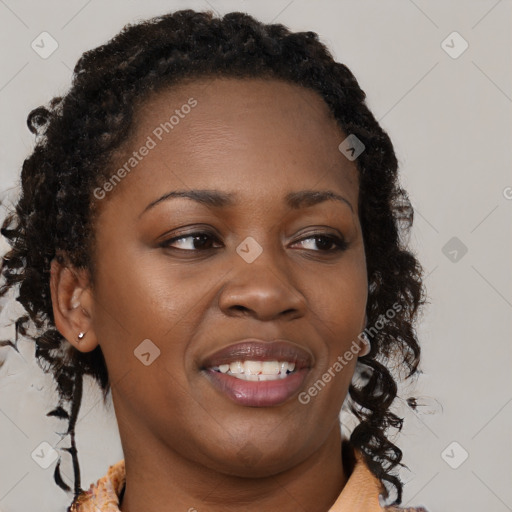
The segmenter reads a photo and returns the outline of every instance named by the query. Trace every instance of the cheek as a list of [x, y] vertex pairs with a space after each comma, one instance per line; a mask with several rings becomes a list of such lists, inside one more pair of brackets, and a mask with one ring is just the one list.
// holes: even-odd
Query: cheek
[[364, 326], [364, 319], [368, 295], [368, 284], [364, 255], [359, 250], [346, 255], [337, 266], [330, 269], [325, 269], [314, 274], [305, 272], [305, 287], [307, 291], [309, 308], [313, 317], [318, 319], [325, 328], [327, 338], [342, 348], [342, 341], [350, 337], [358, 335]]
[[[165, 367], [182, 367], [188, 339], [192, 336], [192, 330], [197, 323], [197, 316], [200, 311], [199, 303], [206, 296], [205, 284], [201, 286], [190, 279], [185, 279], [177, 266], [162, 265], [158, 258], [144, 258], [139, 255], [125, 252], [121, 254], [112, 246], [97, 266], [95, 291], [96, 305], [94, 320], [94, 328], [110, 369], [114, 373], [125, 372], [127, 367], [139, 370], [140, 362], [136, 357], [138, 348], [144, 340], [149, 340], [155, 345], [154, 352], [160, 351], [160, 364], [165, 360]], [[165, 351], [172, 346], [173, 358], [169, 358]]]
[[309, 403], [322, 414], [337, 416], [353, 376], [357, 362], [360, 343], [357, 336], [363, 331], [368, 293], [368, 286], [363, 247], [358, 250], [348, 252], [337, 267], [330, 272], [325, 271], [315, 276], [309, 274], [307, 287], [311, 290], [309, 299], [311, 319], [321, 336], [323, 347], [317, 353], [319, 357], [304, 394], [302, 403]]

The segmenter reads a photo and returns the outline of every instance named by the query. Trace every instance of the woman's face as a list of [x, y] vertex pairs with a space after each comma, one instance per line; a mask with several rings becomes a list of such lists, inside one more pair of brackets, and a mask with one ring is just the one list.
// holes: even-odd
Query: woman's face
[[339, 433], [338, 417], [357, 359], [343, 357], [364, 327], [367, 286], [364, 245], [358, 215], [358, 176], [356, 167], [337, 148], [346, 137], [329, 114], [326, 103], [312, 90], [272, 80], [217, 79], [190, 82], [153, 95], [137, 112], [134, 136], [111, 170], [118, 174], [105, 194], [97, 191], [99, 213], [96, 225], [94, 307], [91, 326], [105, 355], [124, 451], [163, 447], [180, 457], [230, 475], [269, 475], [303, 462]]

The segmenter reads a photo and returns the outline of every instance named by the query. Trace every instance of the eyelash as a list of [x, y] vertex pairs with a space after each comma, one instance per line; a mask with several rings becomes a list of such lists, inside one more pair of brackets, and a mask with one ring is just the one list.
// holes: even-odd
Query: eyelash
[[[185, 233], [162, 242], [159, 247], [167, 248], [173, 250], [191, 253], [205, 251], [215, 249], [214, 247], [209, 247], [206, 249], [182, 249], [174, 247], [171, 247], [171, 244], [179, 240], [190, 238], [195, 238], [207, 236], [210, 240], [212, 239], [218, 241], [216, 236], [211, 233], [204, 231]], [[323, 250], [314, 250], [313, 252], [325, 253], [325, 254], [342, 252], [346, 250], [349, 244], [343, 239], [335, 235], [328, 235], [324, 233], [313, 233], [294, 242], [295, 243], [313, 239], [325, 239], [331, 242], [330, 246], [335, 245], [335, 249]]]

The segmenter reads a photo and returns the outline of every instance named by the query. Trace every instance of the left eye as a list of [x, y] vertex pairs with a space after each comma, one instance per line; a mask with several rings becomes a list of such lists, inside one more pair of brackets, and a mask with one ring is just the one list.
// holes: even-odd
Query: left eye
[[[344, 250], [347, 248], [348, 244], [342, 239], [336, 236], [326, 235], [313, 235], [295, 242], [296, 244], [298, 243], [304, 248], [310, 250], [314, 250], [318, 252], [332, 252]], [[316, 245], [320, 249], [315, 249], [312, 247]]]

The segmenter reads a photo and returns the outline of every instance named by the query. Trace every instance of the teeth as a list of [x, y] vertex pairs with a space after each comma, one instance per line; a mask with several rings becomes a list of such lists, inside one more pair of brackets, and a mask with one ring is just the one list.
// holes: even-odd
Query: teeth
[[253, 361], [249, 360], [244, 362], [243, 365], [244, 370], [244, 374], [251, 375], [257, 375], [261, 373], [262, 367], [262, 363], [257, 361]]
[[275, 375], [279, 374], [280, 370], [280, 364], [276, 361], [264, 361], [262, 364], [262, 369], [261, 373], [267, 375]]
[[253, 381], [265, 381], [282, 379], [295, 370], [295, 363], [284, 361], [261, 361], [248, 360], [244, 361], [236, 361], [229, 364], [224, 364], [211, 368], [221, 373], [233, 376], [242, 380]]
[[[235, 361], [237, 362], [234, 362], [229, 365], [229, 369], [232, 374], [240, 374], [244, 372], [244, 369], [241, 362], [239, 361]], [[226, 373], [227, 369], [226, 371], [220, 370], [223, 372], [221, 373]], [[220, 365], [222, 366], [218, 368], [224, 367], [226, 365]]]
[[276, 380], [276, 376], [272, 375], [269, 375], [261, 374], [257, 376], [258, 381], [265, 381]]

